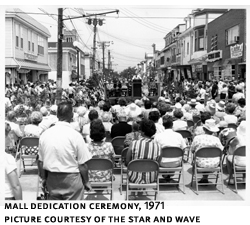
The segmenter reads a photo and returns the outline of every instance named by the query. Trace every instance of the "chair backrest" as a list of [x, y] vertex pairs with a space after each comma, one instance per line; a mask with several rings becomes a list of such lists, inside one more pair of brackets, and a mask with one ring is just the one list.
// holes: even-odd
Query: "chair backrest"
[[177, 130], [176, 132], [180, 133], [181, 134], [183, 138], [192, 138], [192, 133], [190, 131], [186, 130]]
[[168, 158], [172, 158], [183, 157], [184, 152], [181, 148], [177, 147], [164, 147], [162, 148], [161, 157]]
[[128, 151], [128, 147], [127, 147], [123, 149], [121, 153], [121, 157], [122, 159], [126, 159], [126, 156]]
[[246, 156], [246, 146], [240, 146], [242, 147], [238, 147], [234, 152], [233, 155], [236, 156]]
[[196, 122], [196, 126], [201, 126], [201, 120], [199, 120]]
[[228, 128], [232, 128], [236, 130], [237, 130], [237, 125], [233, 123], [229, 123], [228, 126]]
[[25, 137], [21, 139], [19, 145], [19, 147], [24, 146], [30, 147], [34, 147], [39, 145], [39, 138], [35, 137]]
[[138, 159], [134, 160], [133, 159], [130, 163], [129, 161], [128, 168], [127, 166], [128, 171], [141, 172], [152, 172], [154, 171], [158, 172], [159, 170], [159, 166], [158, 162], [152, 160], [146, 159]]
[[87, 165], [89, 170], [98, 170], [103, 171], [111, 169], [113, 169], [113, 163], [110, 159], [102, 158], [93, 158], [86, 162]]
[[23, 137], [19, 143], [18, 150], [19, 150], [25, 154], [26, 155], [31, 155], [33, 156], [38, 154], [39, 138], [35, 137], [24, 137], [24, 139]]
[[221, 159], [222, 153], [222, 152], [220, 148], [216, 147], [206, 147], [202, 148], [196, 151], [194, 155], [194, 157], [210, 158], [220, 157]]
[[187, 120], [187, 124], [189, 128], [190, 127], [194, 126], [194, 122], [191, 120]]
[[113, 146], [115, 154], [117, 155], [121, 155], [121, 153], [124, 147], [124, 144], [125, 136], [119, 136], [114, 138], [113, 138], [111, 142]]

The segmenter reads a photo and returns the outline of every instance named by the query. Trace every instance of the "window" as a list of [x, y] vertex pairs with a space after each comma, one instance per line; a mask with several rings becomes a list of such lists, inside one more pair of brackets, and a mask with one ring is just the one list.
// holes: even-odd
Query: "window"
[[211, 41], [211, 51], [216, 50], [218, 50], [217, 41], [217, 35], [213, 35], [215, 36], [212, 36]]
[[187, 55], [189, 55], [189, 41], [187, 44]]
[[28, 30], [28, 51], [31, 51], [31, 32], [32, 31]]
[[19, 47], [19, 25], [17, 24], [16, 23], [15, 28], [16, 42], [16, 47]]
[[23, 48], [23, 29], [24, 28], [20, 27], [20, 46], [22, 50]]
[[44, 39], [42, 37], [38, 36], [38, 54], [44, 55]]
[[34, 33], [32, 31], [31, 36], [32, 48], [32, 52], [34, 52]]
[[202, 29], [199, 29], [195, 31], [195, 51], [205, 50], [204, 49], [204, 28], [200, 28]]
[[235, 43], [237, 42], [236, 38], [237, 39], [238, 36], [239, 38], [239, 25], [237, 25], [227, 30], [226, 31], [226, 45], [230, 45]]
[[231, 65], [231, 70], [232, 76], [235, 76], [235, 65]]

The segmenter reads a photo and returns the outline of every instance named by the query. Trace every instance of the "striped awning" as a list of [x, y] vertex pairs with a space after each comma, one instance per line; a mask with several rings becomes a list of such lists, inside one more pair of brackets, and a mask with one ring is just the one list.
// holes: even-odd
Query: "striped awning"
[[11, 58], [5, 57], [5, 67], [8, 68], [15, 68], [20, 66], [14, 58]]
[[24, 60], [20, 59], [16, 59], [17, 63], [20, 64], [21, 67], [20, 68], [22, 69], [37, 70], [50, 72], [51, 70], [52, 69], [48, 66], [50, 65], [33, 62], [31, 62]]

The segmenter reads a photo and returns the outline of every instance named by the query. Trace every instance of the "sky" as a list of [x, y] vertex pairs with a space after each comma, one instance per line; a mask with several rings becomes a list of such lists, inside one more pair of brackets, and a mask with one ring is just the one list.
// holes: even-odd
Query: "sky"
[[[61, 6], [55, 5], [21, 5], [6, 6], [6, 10], [14, 7], [18, 8], [27, 13], [50, 30], [51, 36], [48, 41], [53, 42], [57, 41], [57, 16], [59, 7], [64, 8], [63, 15], [70, 18], [77, 17], [83, 14], [87, 15], [92, 14], [102, 13], [119, 10], [119, 13], [113, 13], [96, 17], [104, 20], [103, 26], [97, 26], [97, 33], [96, 38], [97, 42], [107, 42], [105, 50], [105, 63], [107, 68], [108, 54], [109, 49], [111, 54], [112, 67], [115, 71], [120, 72], [129, 67], [133, 67], [145, 59], [145, 53], [153, 53], [152, 43], [156, 45], [156, 50], [162, 50], [164, 47], [164, 36], [179, 24], [183, 24], [186, 16], [191, 13], [193, 9], [202, 8], [230, 8], [229, 6], [201, 5], [169, 5], [161, 4], [149, 5], [143, 4], [133, 5], [62, 5]], [[92, 52], [94, 35], [93, 30], [93, 26], [87, 24], [87, 18], [82, 18], [63, 21], [67, 30], [76, 29], [80, 37], [80, 41], [84, 46], [84, 52]], [[102, 61], [102, 50], [97, 43], [97, 60]]]
[[[102, 13], [119, 10], [119, 13], [106, 14], [105, 16], [99, 16], [96, 18], [104, 19], [104, 24], [101, 26], [97, 26], [97, 33], [96, 38], [97, 42], [101, 42], [106, 41], [108, 46], [105, 49], [105, 61], [107, 66], [108, 50], [110, 50], [113, 69], [119, 72], [129, 67], [133, 67], [145, 59], [145, 53], [153, 53], [152, 44], [156, 44], [156, 49], [161, 51], [164, 47], [164, 36], [179, 24], [184, 24], [184, 17], [191, 13], [193, 9], [201, 8], [201, 6], [194, 5], [180, 6], [158, 5], [92, 5], [49, 6], [47, 5], [35, 6], [17, 6], [12, 6], [13, 7], [18, 8], [27, 13], [50, 30], [51, 36], [48, 41], [53, 42], [57, 41], [57, 20], [56, 22], [59, 7], [64, 8], [63, 13], [64, 17], [78, 17], [82, 15]], [[80, 37], [80, 41], [84, 46], [84, 52], [92, 52], [93, 42], [93, 26], [87, 24], [87, 18], [80, 18], [78, 19], [66, 20], [64, 23], [67, 30], [76, 29]], [[102, 62], [102, 49], [98, 47], [97, 50], [97, 59]], [[6, 7], [7, 12], [11, 7]]]

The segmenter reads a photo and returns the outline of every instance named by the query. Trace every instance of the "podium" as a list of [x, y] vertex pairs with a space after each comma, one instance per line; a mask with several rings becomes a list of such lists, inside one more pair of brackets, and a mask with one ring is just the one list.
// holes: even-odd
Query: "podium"
[[133, 80], [132, 85], [132, 97], [141, 97], [142, 95], [142, 89], [141, 91], [142, 84], [141, 80]]

